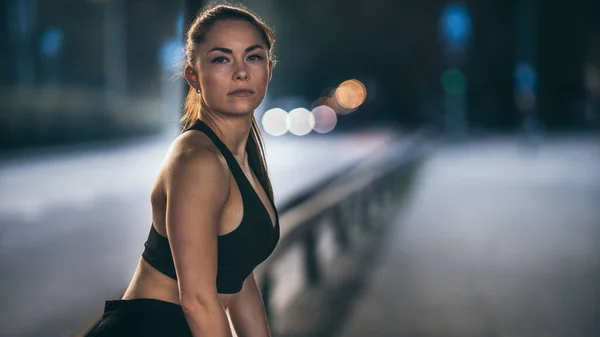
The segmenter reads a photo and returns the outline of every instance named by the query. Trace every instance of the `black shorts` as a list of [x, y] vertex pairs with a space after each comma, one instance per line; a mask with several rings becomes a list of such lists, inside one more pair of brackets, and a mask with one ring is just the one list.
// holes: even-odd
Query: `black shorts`
[[140, 336], [187, 337], [191, 337], [192, 335], [180, 305], [164, 301], [153, 299], [133, 299], [129, 300], [116, 300], [106, 301], [103, 315], [101, 321], [84, 337], [122, 337], [129, 336], [133, 337]]

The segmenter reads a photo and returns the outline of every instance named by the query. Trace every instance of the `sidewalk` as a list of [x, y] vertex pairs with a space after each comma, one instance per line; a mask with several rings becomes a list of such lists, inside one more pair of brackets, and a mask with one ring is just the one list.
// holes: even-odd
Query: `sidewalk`
[[587, 337], [600, 336], [600, 259], [600, 143], [570, 140], [566, 142], [557, 141], [543, 145], [536, 157], [524, 157], [512, 142], [449, 148], [435, 155], [422, 171], [416, 194], [404, 217], [400, 218], [388, 237], [378, 265], [371, 273], [365, 291], [354, 304], [337, 337], [451, 337], [524, 336], [562, 337], [567, 336]]

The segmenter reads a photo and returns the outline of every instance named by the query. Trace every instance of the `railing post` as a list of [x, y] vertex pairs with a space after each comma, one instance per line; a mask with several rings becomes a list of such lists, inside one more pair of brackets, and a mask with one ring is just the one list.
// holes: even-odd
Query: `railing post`
[[270, 271], [265, 271], [261, 284], [261, 293], [264, 304], [265, 312], [268, 320], [270, 321], [272, 312], [271, 307], [271, 297], [272, 281], [272, 277]]
[[343, 212], [344, 210], [343, 206], [346, 205], [343, 203], [339, 203], [331, 210], [331, 218], [333, 222], [333, 227], [335, 231], [336, 236], [336, 240], [341, 251], [347, 251], [349, 247], [349, 239], [347, 231], [347, 224], [343, 222], [345, 221]]
[[365, 189], [363, 192], [357, 195], [357, 199], [359, 203], [357, 208], [359, 209], [360, 215], [359, 213], [361, 224], [361, 228], [363, 232], [365, 232], [371, 229], [371, 220], [369, 214], [369, 196], [368, 189]]
[[386, 217], [385, 214], [387, 209], [386, 198], [386, 192], [387, 182], [383, 181], [380, 181], [378, 192], [379, 198], [378, 205], [379, 203], [379, 217], [380, 221], [385, 221]]
[[[320, 282], [321, 277], [320, 272], [319, 265], [316, 252], [316, 243], [315, 234], [316, 226], [315, 226], [306, 232], [304, 239], [304, 250], [305, 254], [304, 259], [305, 268], [307, 280], [311, 286], [316, 285]], [[311, 220], [316, 222], [316, 219]]]

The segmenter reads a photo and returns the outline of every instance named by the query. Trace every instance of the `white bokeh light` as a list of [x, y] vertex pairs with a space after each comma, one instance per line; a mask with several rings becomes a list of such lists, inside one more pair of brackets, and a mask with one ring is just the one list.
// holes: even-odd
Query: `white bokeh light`
[[310, 111], [304, 108], [297, 108], [290, 111], [288, 116], [289, 124], [289, 129], [290, 133], [298, 136], [302, 136], [309, 133], [313, 130], [310, 125], [309, 120]]
[[279, 136], [284, 135], [288, 131], [288, 127], [287, 122], [288, 114], [285, 110], [278, 108], [274, 108], [266, 111], [263, 115], [261, 120], [264, 131], [273, 136]]
[[327, 133], [333, 130], [337, 123], [337, 115], [334, 110], [330, 107], [325, 105], [321, 105], [314, 108], [311, 112], [309, 118], [309, 124], [313, 130], [319, 133]]

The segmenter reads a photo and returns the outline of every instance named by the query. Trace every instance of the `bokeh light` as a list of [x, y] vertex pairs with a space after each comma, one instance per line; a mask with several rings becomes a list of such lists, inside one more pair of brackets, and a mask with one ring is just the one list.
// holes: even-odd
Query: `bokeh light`
[[311, 109], [313, 109], [319, 106], [324, 105], [329, 105], [330, 98], [326, 96], [323, 96], [318, 98], [314, 101], [313, 102], [311, 106]]
[[280, 136], [284, 134], [288, 131], [288, 127], [287, 122], [288, 115], [286, 111], [282, 109], [278, 108], [274, 108], [266, 111], [263, 115], [261, 120], [264, 131], [273, 136]]
[[288, 122], [290, 134], [291, 133], [298, 136], [302, 136], [310, 133], [312, 129], [309, 122], [310, 111], [304, 108], [297, 108], [290, 111], [288, 115]]
[[311, 112], [309, 116], [309, 124], [313, 130], [319, 133], [327, 133], [333, 130], [337, 123], [337, 116], [334, 110], [330, 107], [326, 105], [321, 105], [314, 108]]
[[334, 96], [336, 101], [345, 111], [337, 111], [342, 113], [347, 112], [353, 111], [365, 101], [367, 94], [365, 86], [358, 80], [353, 79], [345, 81], [338, 86], [334, 92]]
[[441, 77], [441, 83], [443, 88], [446, 93], [453, 95], [461, 95], [465, 93], [467, 84], [467, 80], [463, 72], [458, 69], [449, 69], [444, 72]]

